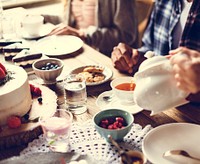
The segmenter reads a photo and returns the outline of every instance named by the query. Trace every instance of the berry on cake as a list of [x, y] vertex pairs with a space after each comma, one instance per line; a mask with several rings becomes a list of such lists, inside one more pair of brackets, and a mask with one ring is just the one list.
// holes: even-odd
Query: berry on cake
[[6, 70], [3, 64], [0, 63], [0, 80], [3, 80], [6, 76]]

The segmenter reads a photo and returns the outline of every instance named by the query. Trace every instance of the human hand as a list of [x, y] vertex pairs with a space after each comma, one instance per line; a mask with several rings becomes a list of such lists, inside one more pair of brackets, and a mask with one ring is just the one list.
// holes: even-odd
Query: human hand
[[136, 65], [136, 64], [138, 60], [138, 55], [139, 57], [137, 50], [135, 49], [133, 49], [127, 45], [123, 43], [119, 43], [118, 46], [114, 47], [113, 50], [111, 57], [112, 62], [115, 68], [122, 72], [126, 72], [130, 74], [133, 73], [133, 66]]
[[170, 51], [169, 54], [173, 56], [170, 59], [170, 61], [173, 67], [173, 71], [175, 76], [175, 78], [177, 81], [177, 86], [181, 89], [191, 93], [198, 93], [196, 92], [200, 91], [200, 77], [199, 79], [200, 71], [200, 52], [183, 47], [178, 47], [180, 48]]
[[48, 35], [73, 35], [81, 38], [82, 39], [84, 35], [82, 31], [66, 25], [64, 24], [60, 24], [54, 28]]

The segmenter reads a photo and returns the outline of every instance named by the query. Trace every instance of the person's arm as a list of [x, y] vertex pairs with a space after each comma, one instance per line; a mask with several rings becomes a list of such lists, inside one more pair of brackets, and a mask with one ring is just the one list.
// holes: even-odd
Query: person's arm
[[135, 2], [132, 0], [107, 0], [103, 1], [98, 1], [98, 14], [97, 12], [98, 18], [98, 27], [96, 27], [92, 26], [85, 30], [86, 42], [90, 45], [92, 45], [99, 48], [101, 52], [106, 53], [111, 52], [114, 46], [116, 46], [119, 42], [123, 42], [129, 45], [130, 46], [134, 46], [137, 41], [137, 22], [136, 9]]
[[54, 15], [48, 15], [42, 14], [42, 15], [44, 18], [44, 23], [51, 23], [55, 25], [60, 24], [62, 22], [62, 18], [60, 16]]

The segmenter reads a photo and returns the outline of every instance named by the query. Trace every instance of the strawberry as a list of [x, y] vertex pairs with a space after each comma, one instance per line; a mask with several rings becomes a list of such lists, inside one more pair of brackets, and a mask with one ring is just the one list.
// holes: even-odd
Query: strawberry
[[11, 116], [7, 119], [7, 123], [8, 127], [13, 129], [18, 128], [21, 126], [21, 119], [17, 116]]
[[7, 72], [6, 69], [3, 64], [0, 63], [0, 68], [2, 68], [2, 70], [6, 73]]
[[6, 76], [6, 74], [4, 70], [0, 67], [0, 80], [5, 78]]

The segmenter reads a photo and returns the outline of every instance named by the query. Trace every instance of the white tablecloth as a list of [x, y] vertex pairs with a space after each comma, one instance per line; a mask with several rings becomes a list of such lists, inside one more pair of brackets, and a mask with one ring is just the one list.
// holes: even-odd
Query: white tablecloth
[[[116, 148], [111, 144], [107, 142], [104, 138], [101, 137], [95, 129], [93, 124], [91, 120], [89, 120], [89, 121], [81, 125], [76, 123], [73, 123], [71, 135], [70, 140], [70, 147], [71, 151], [73, 151], [82, 155], [88, 154], [95, 158], [97, 160], [102, 160], [106, 163], [119, 164], [121, 160]], [[148, 125], [144, 128], [143, 128], [138, 124], [134, 123], [130, 132], [125, 136], [124, 141], [119, 143], [120, 146], [124, 149], [141, 150], [142, 141], [147, 132], [153, 128], [149, 125]], [[28, 147], [19, 154], [24, 155], [28, 155], [32, 153], [39, 152], [49, 152], [50, 150], [44, 137], [42, 135], [38, 137], [40, 138], [39, 139], [35, 139], [33, 142], [29, 143]]]

